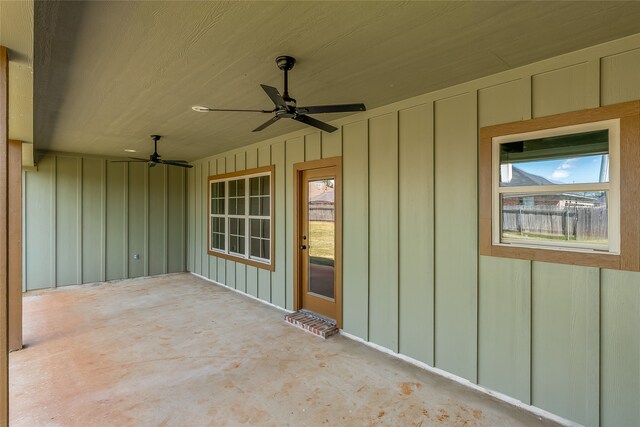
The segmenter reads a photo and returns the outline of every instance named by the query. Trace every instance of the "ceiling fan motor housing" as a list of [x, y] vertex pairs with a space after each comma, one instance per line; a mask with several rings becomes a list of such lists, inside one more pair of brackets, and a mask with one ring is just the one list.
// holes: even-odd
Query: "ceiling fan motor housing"
[[294, 57], [283, 55], [285, 56], [279, 56], [276, 58], [276, 62], [279, 69], [286, 71], [288, 71], [292, 69], [295, 64], [296, 61]]

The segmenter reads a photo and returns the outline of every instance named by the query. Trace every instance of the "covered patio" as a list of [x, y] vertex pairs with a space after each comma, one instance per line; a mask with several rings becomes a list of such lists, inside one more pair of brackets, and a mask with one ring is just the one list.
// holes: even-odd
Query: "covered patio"
[[97, 285], [84, 285], [28, 293], [24, 298], [26, 348], [10, 355], [11, 396], [10, 424], [14, 426], [63, 425], [207, 425], [214, 419], [216, 425], [426, 425], [484, 426], [555, 425], [524, 411], [341, 336], [335, 336], [325, 341], [284, 323], [282, 311], [190, 274], [171, 274], [148, 278], [132, 279]]

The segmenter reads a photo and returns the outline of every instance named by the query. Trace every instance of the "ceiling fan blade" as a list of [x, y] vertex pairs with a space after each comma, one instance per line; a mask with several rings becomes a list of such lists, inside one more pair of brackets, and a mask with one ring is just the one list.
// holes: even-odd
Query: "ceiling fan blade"
[[280, 119], [280, 117], [279, 116], [275, 116], [269, 120], [253, 130], [253, 132], [256, 132], [261, 131], [267, 127], [271, 125]]
[[133, 157], [129, 157], [129, 159], [133, 160], [140, 161], [148, 162], [149, 160], [150, 159], [137, 158]]
[[349, 104], [333, 105], [317, 106], [297, 107], [296, 111], [301, 114], [313, 114], [324, 113], [345, 112], [349, 112], [366, 111], [365, 105], [361, 103], [357, 104]]
[[286, 109], [288, 107], [287, 106], [284, 100], [277, 89], [276, 88], [261, 84], [262, 85], [260, 85], [272, 101], [278, 108], [282, 108]]
[[249, 112], [266, 113], [270, 113], [273, 111], [269, 110], [246, 109], [226, 109], [212, 108], [204, 106], [195, 106], [191, 108], [197, 112]]
[[337, 128], [326, 123], [306, 115], [298, 115], [292, 119], [299, 121], [327, 132], [329, 133], [333, 132], [337, 130]]
[[182, 161], [161, 160], [158, 162], [169, 166], [175, 166], [187, 168], [193, 168], [193, 165], [191, 165], [183, 161]]

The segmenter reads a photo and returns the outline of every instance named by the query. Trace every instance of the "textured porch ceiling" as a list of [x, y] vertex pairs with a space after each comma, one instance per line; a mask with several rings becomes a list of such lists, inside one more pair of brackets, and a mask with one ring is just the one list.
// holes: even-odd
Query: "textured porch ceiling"
[[[294, 121], [281, 121], [260, 133], [250, 132], [267, 119], [267, 115], [243, 113], [194, 113], [190, 108], [193, 104], [225, 108], [270, 109], [272, 105], [259, 86], [260, 82], [282, 89], [282, 76], [273, 59], [284, 53], [299, 59], [290, 76], [290, 91], [300, 105], [361, 102], [372, 108], [638, 32], [640, 19], [640, 2], [279, 2], [35, 2], [35, 47], [34, 126], [36, 148], [118, 156], [125, 156], [124, 148], [136, 148], [141, 156], [151, 152], [148, 134], [156, 133], [167, 136], [160, 143], [160, 153], [166, 158], [197, 159], [279, 135], [304, 127]], [[334, 114], [317, 117], [329, 121], [342, 116]]]

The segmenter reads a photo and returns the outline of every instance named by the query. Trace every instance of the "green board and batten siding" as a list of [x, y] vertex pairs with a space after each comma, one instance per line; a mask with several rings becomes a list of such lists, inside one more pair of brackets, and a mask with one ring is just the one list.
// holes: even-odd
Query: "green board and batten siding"
[[477, 262], [478, 258], [477, 237], [477, 151], [476, 92], [438, 100], [434, 103], [435, 119], [435, 250], [432, 255], [435, 259], [435, 366], [474, 382], [477, 377], [476, 361], [477, 355]]
[[[186, 173], [182, 171], [167, 171], [162, 165], [152, 170], [145, 164], [110, 163], [107, 159], [81, 155], [50, 153], [40, 156], [37, 170], [24, 172], [25, 260], [24, 290], [31, 290], [164, 273], [186, 271]], [[133, 260], [133, 254], [140, 254], [140, 260]]]
[[[260, 151], [270, 147], [272, 164], [276, 164], [276, 271], [271, 274], [270, 302], [287, 309], [293, 309], [292, 246], [292, 164], [311, 159], [343, 155], [343, 263], [343, 330], [576, 422], [594, 426], [634, 426], [640, 418], [640, 280], [640, 274], [479, 256], [477, 245], [477, 143], [478, 127], [627, 101], [640, 98], [640, 34], [473, 81], [336, 121], [339, 130], [331, 135], [307, 129], [197, 162], [202, 164], [232, 155], [246, 157], [246, 168], [257, 167]], [[247, 269], [247, 291], [258, 292], [260, 272]], [[202, 273], [192, 258], [203, 257], [204, 244], [189, 249], [189, 266]], [[200, 187], [189, 190], [189, 209], [207, 202], [196, 198]], [[190, 243], [206, 237], [189, 235]]]
[[423, 256], [427, 253], [434, 253], [434, 183], [433, 104], [429, 103], [411, 108], [400, 110], [398, 115], [399, 161], [398, 167], [399, 173], [399, 252], [398, 256], [399, 268], [399, 305], [398, 309], [399, 351], [403, 354], [434, 366], [434, 258]]

